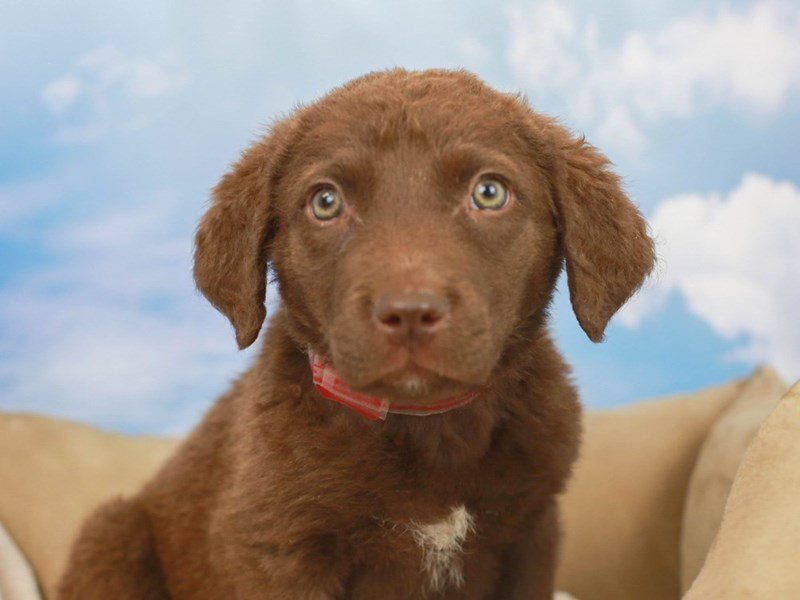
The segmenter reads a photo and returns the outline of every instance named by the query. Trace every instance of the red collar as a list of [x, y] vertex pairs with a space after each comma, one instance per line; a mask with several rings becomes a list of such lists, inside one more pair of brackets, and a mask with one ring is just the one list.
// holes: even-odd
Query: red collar
[[317, 356], [309, 355], [315, 387], [321, 396], [345, 405], [370, 420], [384, 420], [389, 413], [417, 416], [425, 416], [442, 413], [466, 405], [480, 394], [476, 391], [472, 391], [442, 399], [435, 402], [423, 405], [404, 403], [394, 403], [382, 398], [361, 393], [349, 388], [338, 376], [334, 370], [326, 365]]

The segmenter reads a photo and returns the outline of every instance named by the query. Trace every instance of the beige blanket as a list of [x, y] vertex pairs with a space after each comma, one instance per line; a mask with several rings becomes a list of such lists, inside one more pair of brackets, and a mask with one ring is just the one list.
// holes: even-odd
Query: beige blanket
[[[800, 389], [800, 384], [777, 406], [756, 436], [738, 470], [740, 456], [753, 434], [741, 435], [749, 426], [753, 432], [777, 401], [784, 386], [770, 371], [761, 369], [750, 378], [709, 389], [586, 415], [583, 453], [562, 502], [564, 538], [557, 586], [582, 599], [646, 600], [673, 599], [681, 596], [681, 565], [691, 559], [697, 565], [684, 568], [684, 590], [703, 566], [686, 599], [800, 598]], [[83, 517], [99, 502], [112, 495], [132, 493], [172, 450], [176, 440], [115, 435], [82, 425], [40, 416], [0, 414], [0, 519], [30, 561], [46, 596], [52, 596], [71, 541]], [[728, 488], [713, 502], [697, 490], [701, 483], [715, 478], [734, 482], [723, 516], [722, 507]], [[737, 423], [737, 442], [724, 426], [715, 428], [726, 419]], [[721, 520], [720, 531], [707, 558], [705, 554]], [[696, 524], [685, 530], [684, 517]], [[725, 460], [714, 459], [714, 452], [722, 452]]]

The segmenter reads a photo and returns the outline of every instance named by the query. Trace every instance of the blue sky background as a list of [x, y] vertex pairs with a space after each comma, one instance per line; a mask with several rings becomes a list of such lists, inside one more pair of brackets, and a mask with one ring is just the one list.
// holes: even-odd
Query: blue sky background
[[553, 328], [589, 407], [608, 407], [651, 396], [696, 388], [746, 374], [760, 363], [772, 363], [787, 380], [800, 379], [800, 240], [800, 4], [765, 0], [741, 2], [650, 1], [644, 11], [640, 2], [404, 2], [302, 0], [295, 2], [5, 2], [0, 32], [0, 409], [48, 412], [128, 432], [184, 432], [248, 362], [250, 353], [238, 353], [227, 322], [194, 292], [190, 261], [193, 230], [217, 178], [270, 119], [363, 72], [389, 67], [467, 67], [500, 89], [526, 91], [534, 108], [556, 115], [611, 156], [658, 238], [661, 261], [657, 275], [613, 323], [604, 344], [592, 345], [582, 334], [562, 293], [555, 302]]

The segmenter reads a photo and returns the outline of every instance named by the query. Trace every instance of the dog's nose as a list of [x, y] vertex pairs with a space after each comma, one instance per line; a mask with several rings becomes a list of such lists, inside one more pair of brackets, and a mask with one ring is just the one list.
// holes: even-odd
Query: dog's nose
[[391, 292], [380, 296], [374, 306], [373, 315], [378, 327], [384, 332], [393, 343], [400, 344], [416, 343], [421, 344], [427, 343], [433, 338], [449, 308], [446, 299], [430, 292], [400, 293]]

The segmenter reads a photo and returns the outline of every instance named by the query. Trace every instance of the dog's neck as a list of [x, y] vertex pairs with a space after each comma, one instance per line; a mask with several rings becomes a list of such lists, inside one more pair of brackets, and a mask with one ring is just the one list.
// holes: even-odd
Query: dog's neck
[[543, 345], [551, 347], [552, 343], [544, 330], [532, 322], [519, 329], [506, 352], [478, 398], [452, 411], [426, 416], [413, 416], [389, 413], [387, 419], [371, 421], [356, 412], [322, 397], [315, 385], [304, 336], [296, 336], [291, 317], [282, 309], [272, 317], [264, 339], [264, 345], [260, 359], [273, 381], [272, 386], [296, 389], [295, 402], [301, 403], [304, 411], [330, 423], [335, 427], [344, 427], [346, 435], [358, 434], [382, 438], [386, 443], [397, 446], [403, 453], [413, 457], [417, 463], [443, 467], [469, 464], [485, 455], [503, 424], [515, 410], [515, 404], [521, 401], [536, 374], [528, 368], [534, 362], [533, 357], [543, 351]]

